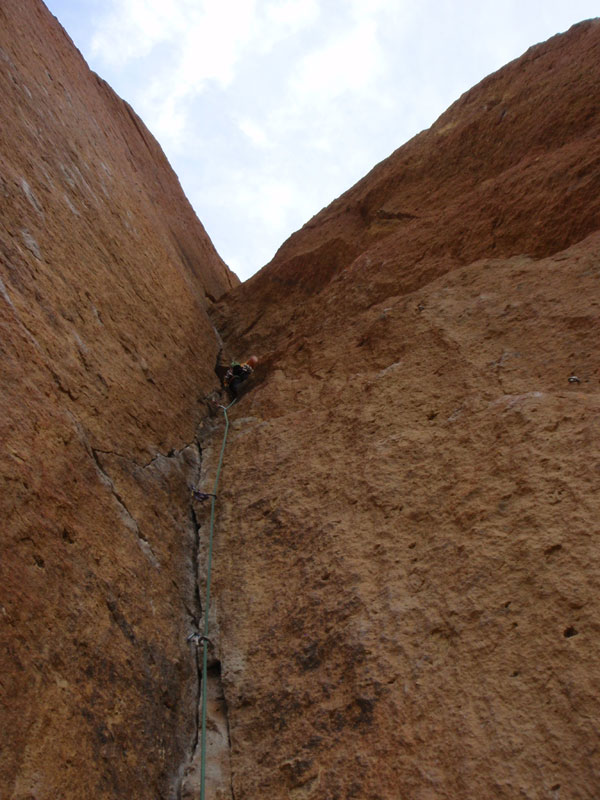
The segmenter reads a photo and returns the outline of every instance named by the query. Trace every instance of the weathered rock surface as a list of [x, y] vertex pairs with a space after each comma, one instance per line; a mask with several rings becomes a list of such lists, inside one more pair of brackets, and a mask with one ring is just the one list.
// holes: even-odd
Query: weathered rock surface
[[229, 338], [273, 350], [274, 334], [290, 334], [290, 298], [298, 308], [292, 322], [303, 312], [305, 302], [337, 278], [353, 283], [347, 301], [359, 308], [397, 294], [413, 291], [445, 272], [484, 257], [528, 254], [539, 258], [560, 251], [598, 228], [600, 213], [598, 182], [600, 107], [597, 96], [600, 77], [600, 22], [592, 21], [575, 26], [568, 32], [530, 49], [525, 55], [488, 77], [453, 104], [431, 128], [414, 137], [284, 243], [271, 263], [229, 296], [222, 326]]
[[218, 341], [204, 307], [238, 282], [219, 259], [157, 143], [127, 104], [90, 70], [54, 18], [36, 0], [4, 0], [0, 7], [0, 206], [0, 311], [2, 379], [0, 409], [0, 499], [2, 526], [0, 566], [0, 797], [15, 799], [165, 797], [194, 738], [197, 674], [186, 638], [199, 616], [194, 559], [196, 533], [187, 487], [200, 472], [195, 429], [205, 410], [199, 400], [214, 388]]
[[[415, 138], [292, 237], [260, 274], [225, 297], [215, 317], [233, 352], [266, 357], [254, 389], [231, 412], [233, 421], [221, 492], [215, 572], [215, 627], [229, 722], [235, 800], [274, 798], [456, 800], [460, 798], [597, 798], [600, 794], [598, 743], [600, 632], [600, 563], [596, 554], [600, 527], [600, 370], [600, 23], [594, 20], [536, 47], [465, 95], [428, 131]], [[216, 459], [206, 451], [204, 470]]]
[[[452, 800], [459, 798], [595, 799], [600, 793], [597, 734], [600, 595], [599, 528], [600, 149], [600, 23], [588, 22], [535, 48], [467, 93], [431, 128], [404, 146], [294, 235], [261, 273], [210, 309], [231, 354], [264, 356], [252, 389], [230, 412], [232, 423], [219, 496], [211, 626], [207, 799]], [[198, 402], [214, 388], [218, 341], [205, 309], [236, 282], [213, 250], [154, 140], [131, 110], [86, 68], [64, 33], [40, 4], [7, 0], [0, 9], [1, 150], [0, 321], [2, 328], [0, 642], [0, 797], [27, 799], [198, 797], [197, 688], [194, 659], [185, 637], [197, 626], [206, 554], [206, 508], [190, 508], [188, 484], [198, 479], [212, 492], [223, 424]]]

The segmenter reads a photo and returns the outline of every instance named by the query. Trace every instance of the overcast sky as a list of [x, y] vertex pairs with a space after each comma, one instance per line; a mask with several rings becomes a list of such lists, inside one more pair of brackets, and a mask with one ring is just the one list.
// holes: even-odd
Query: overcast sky
[[599, 12], [596, 0], [350, 0], [45, 0], [90, 64], [136, 110], [161, 144], [191, 202], [222, 257], [243, 281], [271, 259], [279, 245], [295, 230], [416, 133], [429, 126], [463, 92], [531, 46]]

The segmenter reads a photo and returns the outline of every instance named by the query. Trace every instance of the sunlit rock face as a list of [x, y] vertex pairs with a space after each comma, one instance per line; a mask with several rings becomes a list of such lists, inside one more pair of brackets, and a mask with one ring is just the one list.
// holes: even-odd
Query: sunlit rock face
[[254, 389], [231, 411], [234, 421], [223, 480], [215, 571], [221, 671], [229, 718], [234, 797], [239, 798], [335, 798], [435, 800], [465, 798], [591, 798], [600, 794], [597, 747], [600, 580], [599, 558], [600, 430], [600, 23], [594, 20], [536, 47], [465, 94], [432, 127], [401, 148], [290, 238], [263, 272], [226, 296], [213, 317], [233, 352], [264, 356]]
[[213, 249], [156, 141], [130, 107], [90, 70], [55, 19], [35, 0], [4, 0], [0, 6], [0, 315], [0, 417], [1, 545], [0, 568], [0, 797], [5, 798], [155, 798], [167, 795], [195, 732], [196, 666], [186, 636], [194, 629], [199, 612], [194, 574], [195, 528], [187, 487], [197, 476], [200, 459], [195, 430], [206, 408], [200, 401], [215, 385], [214, 365], [219, 343], [204, 308], [237, 282]]
[[600, 23], [589, 22], [534, 48], [460, 98], [432, 127], [401, 148], [285, 242], [272, 263], [242, 287], [225, 267], [187, 203], [159, 147], [132, 110], [89, 70], [59, 25], [38, 2], [6, 0], [0, 8], [0, 75], [3, 109], [0, 131], [0, 248], [2, 554], [0, 560], [0, 796], [18, 800], [117, 798], [198, 800], [200, 780], [196, 646], [185, 641], [201, 624], [209, 525], [206, 505], [190, 504], [190, 484], [211, 493], [224, 429], [221, 411], [202, 401], [218, 384], [214, 369], [223, 334], [227, 355], [262, 357], [250, 389], [233, 408], [218, 498], [209, 639], [207, 800], [433, 800], [465, 798], [593, 798], [600, 793], [597, 750], [600, 572], [598, 564], [600, 263]]

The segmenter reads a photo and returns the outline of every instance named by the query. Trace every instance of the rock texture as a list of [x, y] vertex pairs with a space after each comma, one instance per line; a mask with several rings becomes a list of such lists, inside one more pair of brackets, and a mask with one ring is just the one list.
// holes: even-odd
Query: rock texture
[[[264, 356], [254, 389], [232, 410], [233, 424], [221, 491], [215, 574], [215, 635], [228, 711], [234, 799], [425, 800], [485, 798], [570, 800], [600, 796], [598, 743], [600, 631], [599, 505], [600, 489], [600, 370], [600, 21], [590, 21], [533, 49], [464, 95], [433, 126], [400, 149], [285, 243], [269, 266], [223, 299], [214, 317], [233, 353]], [[211, 474], [217, 452], [206, 449], [203, 467]]]
[[16, 800], [63, 798], [198, 798], [198, 690], [194, 647], [185, 638], [198, 627], [205, 580], [207, 509], [190, 505], [190, 482], [212, 491], [224, 422], [200, 401], [213, 390], [219, 341], [207, 311], [231, 354], [263, 357], [252, 388], [231, 411], [230, 437], [219, 491], [210, 639], [208, 800], [455, 800], [459, 798], [587, 800], [600, 796], [598, 744], [600, 631], [599, 501], [600, 175], [600, 22], [587, 22], [535, 48], [464, 95], [435, 125], [401, 148], [284, 244], [271, 265], [238, 288], [185, 201], [160, 149], [134, 113], [88, 70], [62, 30], [38, 2], [6, 0], [0, 9], [0, 86], [2, 93], [0, 254], [2, 555], [0, 561], [0, 796]]
[[195, 628], [200, 611], [195, 578], [196, 527], [187, 487], [199, 474], [200, 457], [195, 429], [206, 408], [198, 401], [215, 387], [214, 365], [219, 345], [205, 306], [238, 282], [221, 261], [185, 198], [158, 144], [129, 106], [89, 69], [57, 22], [37, 0], [4, 0], [0, 7], [0, 94], [3, 100], [0, 133], [0, 355], [2, 366], [0, 413], [0, 517], [2, 521], [0, 568], [0, 797], [9, 799], [167, 797], [195, 735], [196, 666], [185, 637]]
[[445, 272], [484, 257], [528, 254], [539, 258], [557, 252], [597, 230], [600, 211], [598, 190], [600, 46], [597, 21], [575, 25], [569, 32], [536, 46], [462, 96], [435, 124], [402, 147], [284, 243], [271, 263], [229, 297], [223, 329], [233, 341], [244, 340], [273, 350], [273, 333], [287, 335], [290, 331], [289, 293], [299, 307], [292, 322], [299, 316], [305, 300], [317, 295], [336, 278], [352, 283], [357, 308], [415, 290]]

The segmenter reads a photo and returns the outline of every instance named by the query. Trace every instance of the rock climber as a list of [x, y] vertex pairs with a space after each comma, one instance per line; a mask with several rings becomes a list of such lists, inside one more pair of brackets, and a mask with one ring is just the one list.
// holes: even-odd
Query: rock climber
[[228, 390], [232, 400], [238, 399], [240, 395], [242, 385], [252, 374], [258, 364], [258, 358], [253, 355], [245, 363], [241, 364], [234, 361], [227, 371], [224, 377], [224, 385]]

